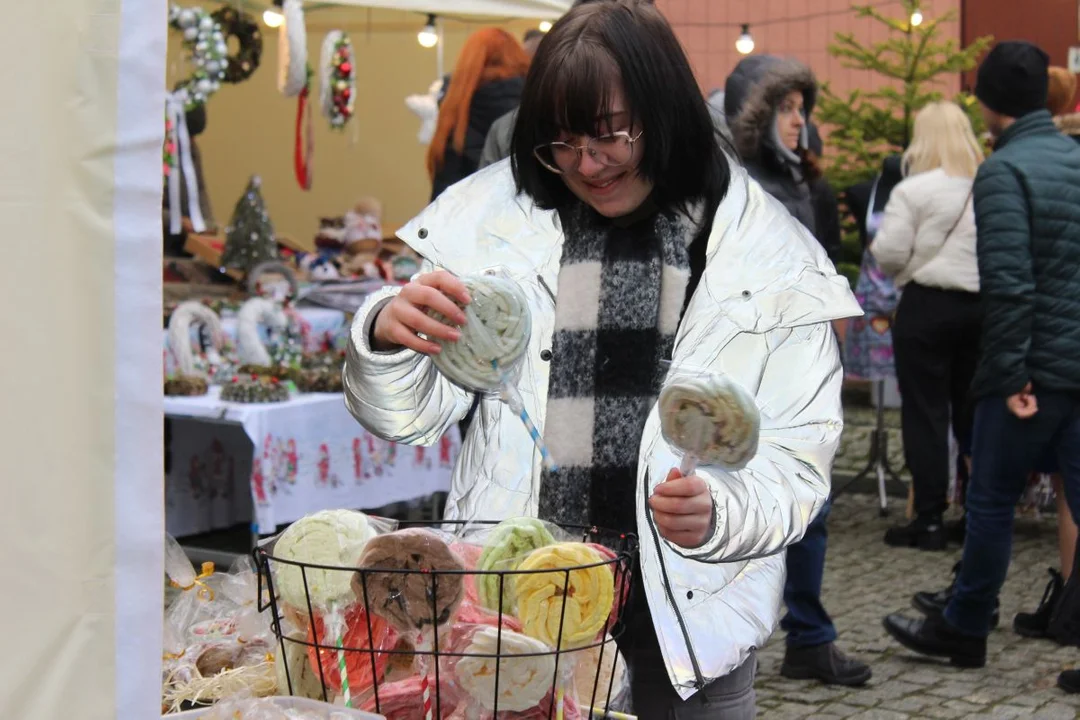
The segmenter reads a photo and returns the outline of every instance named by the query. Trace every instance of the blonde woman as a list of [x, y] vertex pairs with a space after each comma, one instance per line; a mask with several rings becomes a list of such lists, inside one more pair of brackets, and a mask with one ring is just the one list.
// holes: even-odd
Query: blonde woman
[[904, 180], [895, 188], [886, 207], [882, 226], [869, 249], [883, 271], [893, 277], [902, 294], [892, 330], [897, 374], [902, 400], [902, 434], [907, 465], [912, 475], [916, 516], [910, 524], [888, 530], [884, 540], [889, 545], [934, 550], [945, 550], [948, 538], [941, 518], [946, 509], [949, 478], [949, 424], [962, 448], [969, 446], [972, 416], [967, 397], [976, 366], [980, 329], [979, 278], [972, 190], [973, 179], [984, 156], [967, 117], [957, 104], [942, 102], [928, 104], [916, 117], [912, 142], [903, 157]]

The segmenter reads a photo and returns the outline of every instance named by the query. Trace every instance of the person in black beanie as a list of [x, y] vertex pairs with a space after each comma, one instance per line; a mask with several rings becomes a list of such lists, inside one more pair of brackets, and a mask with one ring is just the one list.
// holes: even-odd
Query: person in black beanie
[[[978, 72], [976, 92], [988, 127], [996, 139], [993, 153], [980, 167], [973, 186], [983, 318], [979, 361], [970, 396], [975, 403], [972, 473], [966, 497], [967, 529], [961, 566], [953, 586], [945, 591], [923, 595], [937, 600], [916, 605], [926, 617], [914, 619], [895, 614], [884, 619], [885, 629], [904, 646], [921, 654], [944, 657], [959, 667], [983, 667], [986, 662], [986, 640], [1010, 560], [1014, 509], [1025, 489], [1028, 473], [1047, 452], [1054, 452], [1064, 473], [1065, 495], [1074, 518], [1080, 517], [1080, 284], [1074, 280], [1080, 261], [1080, 145], [1058, 131], [1047, 109], [1048, 55], [1028, 42], [1002, 42], [989, 53]], [[1080, 691], [1080, 671], [1068, 671], [1059, 678], [1059, 685], [1071, 692]]]

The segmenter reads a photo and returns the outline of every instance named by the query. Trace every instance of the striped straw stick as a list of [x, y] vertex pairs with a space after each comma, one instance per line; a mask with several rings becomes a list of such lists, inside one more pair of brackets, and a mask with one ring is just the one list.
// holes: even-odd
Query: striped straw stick
[[555, 716], [556, 720], [564, 720], [564, 715], [565, 693], [564, 689], [561, 687], [557, 690], [556, 697], [556, 709]]
[[345, 653], [343, 647], [343, 633], [339, 632], [337, 636], [337, 654], [341, 684], [342, 697], [345, 707], [352, 708], [347, 668]]
[[[525, 409], [523, 401], [517, 390], [504, 373], [500, 394], [501, 398], [520, 418], [541, 455], [544, 466], [551, 470], [556, 470], [557, 466], [552, 457], [538, 430]], [[495, 369], [499, 370], [497, 361], [492, 360], [492, 364]]]
[[428, 675], [425, 673], [421, 679], [421, 686], [424, 712], [425, 714], [425, 720], [432, 720], [433, 716], [433, 712]]

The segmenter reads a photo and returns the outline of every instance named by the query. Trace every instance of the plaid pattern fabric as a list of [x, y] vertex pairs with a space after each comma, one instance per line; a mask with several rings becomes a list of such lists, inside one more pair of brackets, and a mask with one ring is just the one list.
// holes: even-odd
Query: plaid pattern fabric
[[565, 240], [560, 268], [544, 437], [558, 468], [543, 472], [539, 503], [540, 518], [565, 524], [600, 525], [622, 530], [634, 527], [634, 492], [640, 437], [666, 372], [659, 362], [671, 356], [689, 276], [688, 244], [693, 236], [688, 218], [658, 213], [629, 224], [602, 219], [592, 209], [580, 208], [563, 216]]

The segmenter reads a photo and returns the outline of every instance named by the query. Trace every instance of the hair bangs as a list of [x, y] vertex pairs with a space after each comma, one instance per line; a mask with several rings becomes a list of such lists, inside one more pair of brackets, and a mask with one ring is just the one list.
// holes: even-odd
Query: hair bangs
[[[563, 132], [573, 135], [596, 136], [606, 134], [612, 130], [610, 126], [615, 109], [612, 103], [622, 84], [619, 68], [616, 62], [605, 49], [582, 40], [552, 68], [547, 98], [543, 98], [554, 112], [548, 117], [552, 126], [547, 129], [554, 135]], [[632, 112], [633, 108], [620, 108]]]

